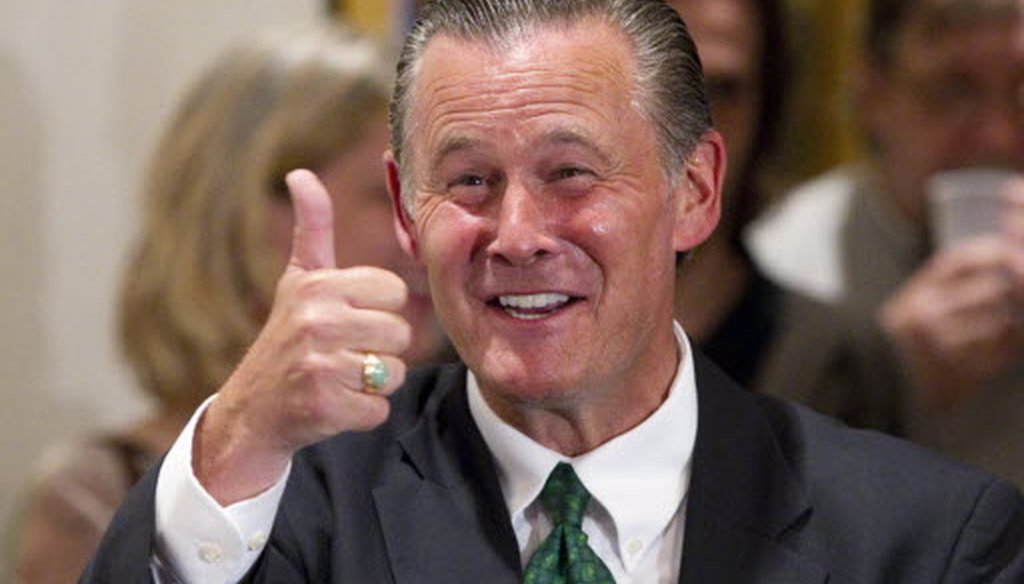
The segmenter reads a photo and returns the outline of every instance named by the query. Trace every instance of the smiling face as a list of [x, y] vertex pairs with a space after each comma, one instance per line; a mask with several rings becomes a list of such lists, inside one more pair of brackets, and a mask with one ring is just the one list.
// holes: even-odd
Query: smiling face
[[[436, 310], [461, 356], [476, 375], [491, 402], [563, 404], [629, 392], [665, 392], [678, 360], [671, 327], [675, 252], [703, 241], [717, 220], [723, 150], [717, 134], [711, 131], [688, 161], [679, 161], [682, 178], [670, 186], [661, 163], [654, 127], [638, 113], [632, 79], [632, 57], [624, 36], [606, 25], [592, 21], [565, 28], [541, 28], [501, 49], [440, 35], [432, 39], [423, 56], [410, 119], [412, 218], [400, 216], [400, 239], [426, 265]], [[398, 191], [397, 170], [391, 167], [391, 187]]]

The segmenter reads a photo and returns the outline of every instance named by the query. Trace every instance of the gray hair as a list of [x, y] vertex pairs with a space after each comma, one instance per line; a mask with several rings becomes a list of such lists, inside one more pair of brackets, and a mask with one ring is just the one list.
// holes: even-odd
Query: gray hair
[[640, 112], [656, 127], [663, 166], [670, 181], [676, 182], [680, 174], [679, 163], [686, 158], [711, 125], [711, 117], [704, 89], [702, 69], [694, 43], [677, 12], [661, 0], [434, 0], [426, 5], [407, 37], [400, 55], [389, 114], [392, 153], [400, 169], [403, 192], [403, 205], [411, 215], [412, 186], [409, 176], [407, 123], [420, 64], [427, 44], [435, 35], [442, 34], [462, 40], [499, 46], [542, 26], [568, 25], [587, 19], [597, 18], [622, 31], [631, 44], [635, 61], [635, 100]]

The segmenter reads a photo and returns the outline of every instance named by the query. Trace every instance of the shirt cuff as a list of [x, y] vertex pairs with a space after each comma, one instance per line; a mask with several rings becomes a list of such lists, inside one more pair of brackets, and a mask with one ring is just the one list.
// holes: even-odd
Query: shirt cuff
[[196, 424], [216, 396], [211, 396], [197, 410], [166, 456], [159, 472], [155, 498], [156, 512], [157, 563], [170, 570], [183, 582], [238, 582], [257, 560], [267, 541], [291, 468], [290, 463], [278, 481], [266, 491], [252, 498], [223, 507], [204, 489], [194, 474], [192, 464], [192, 448]]

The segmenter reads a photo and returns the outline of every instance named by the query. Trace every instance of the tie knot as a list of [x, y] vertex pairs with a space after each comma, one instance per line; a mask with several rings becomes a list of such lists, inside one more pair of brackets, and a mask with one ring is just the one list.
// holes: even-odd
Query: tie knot
[[584, 513], [590, 499], [590, 494], [579, 480], [571, 465], [561, 462], [554, 469], [549, 476], [540, 495], [540, 501], [556, 526], [565, 523], [577, 528], [581, 527]]

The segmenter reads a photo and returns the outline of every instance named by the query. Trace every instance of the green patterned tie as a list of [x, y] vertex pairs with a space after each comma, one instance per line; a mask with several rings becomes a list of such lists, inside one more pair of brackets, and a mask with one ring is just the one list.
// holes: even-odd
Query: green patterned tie
[[571, 464], [559, 463], [549, 476], [540, 495], [540, 500], [554, 525], [553, 530], [531, 557], [525, 571], [524, 584], [614, 584], [614, 579], [607, 567], [587, 543], [587, 536], [581, 528], [583, 516], [591, 496], [576, 476]]

